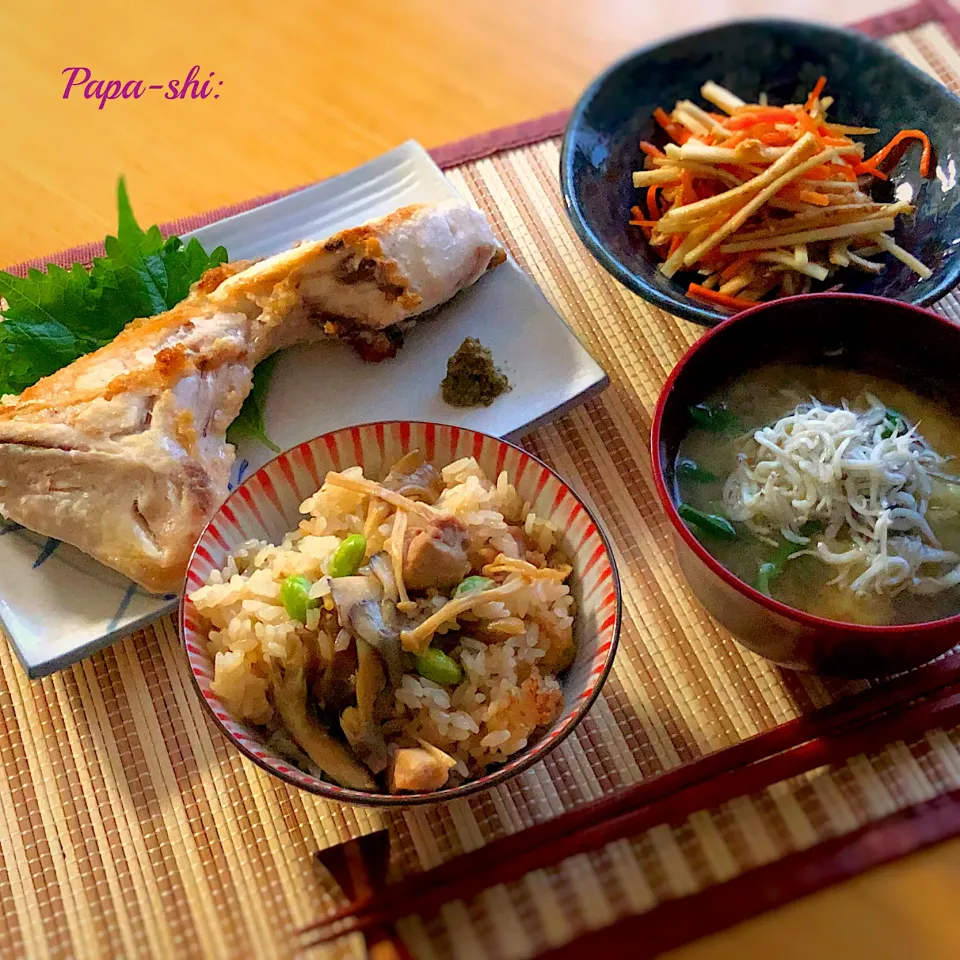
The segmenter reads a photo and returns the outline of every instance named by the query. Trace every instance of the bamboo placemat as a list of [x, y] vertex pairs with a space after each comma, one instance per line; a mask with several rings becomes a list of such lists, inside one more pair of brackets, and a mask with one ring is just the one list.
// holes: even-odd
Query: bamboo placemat
[[[441, 154], [458, 189], [488, 214], [506, 245], [609, 373], [612, 386], [599, 398], [525, 439], [526, 445], [558, 470], [593, 505], [613, 536], [622, 580], [625, 621], [617, 662], [602, 697], [574, 735], [542, 763], [496, 791], [436, 808], [389, 813], [333, 805], [290, 789], [239, 758], [209, 723], [193, 690], [172, 622], [166, 619], [70, 669], [40, 681], [28, 682], [6, 643], [0, 648], [0, 952], [31, 957], [202, 956], [287, 956], [293, 929], [320, 915], [333, 902], [311, 856], [314, 850], [387, 826], [391, 832], [393, 877], [400, 878], [613, 790], [696, 762], [868, 688], [865, 683], [840, 683], [782, 672], [738, 647], [693, 601], [674, 560], [666, 521], [658, 508], [646, 451], [652, 406], [668, 371], [702, 330], [651, 307], [616, 284], [583, 250], [565, 220], [557, 180], [559, 141], [555, 136], [504, 151], [502, 133]], [[960, 730], [936, 731], [907, 744], [899, 743], [842, 764], [703, 802], [706, 808], [590, 855], [584, 855], [403, 926], [417, 957], [526, 957], [630, 913], [655, 912], [671, 898], [699, 894], [778, 861], [960, 788]], [[960, 56], [953, 11], [936, 1], [870, 24], [897, 52], [957, 91]], [[935, 308], [960, 321], [960, 303], [951, 295]], [[513, 133], [515, 144], [531, 137], [527, 127]], [[319, 955], [346, 956], [349, 943]], [[83, 258], [93, 247], [50, 259]], [[540, 131], [556, 132], [554, 117]]]

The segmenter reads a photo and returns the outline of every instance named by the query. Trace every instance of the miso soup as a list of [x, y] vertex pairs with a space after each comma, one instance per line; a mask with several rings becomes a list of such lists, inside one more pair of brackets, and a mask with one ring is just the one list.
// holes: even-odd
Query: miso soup
[[960, 611], [960, 480], [953, 475], [960, 471], [960, 421], [944, 407], [889, 380], [833, 368], [772, 364], [733, 380], [690, 410], [690, 426], [674, 463], [675, 500], [691, 530], [710, 553], [739, 578], [787, 605], [830, 619], [876, 625], [911, 623], [945, 618]]

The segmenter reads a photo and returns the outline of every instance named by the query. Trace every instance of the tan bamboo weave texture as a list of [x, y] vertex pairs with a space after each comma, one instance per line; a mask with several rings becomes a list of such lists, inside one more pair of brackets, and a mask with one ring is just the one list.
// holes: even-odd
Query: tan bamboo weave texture
[[[395, 876], [414, 872], [603, 793], [728, 746], [861, 688], [784, 674], [742, 650], [696, 606], [680, 577], [655, 497], [646, 449], [652, 408], [665, 375], [701, 330], [655, 309], [618, 286], [582, 249], [565, 221], [557, 181], [558, 141], [550, 140], [450, 170], [451, 181], [491, 217], [507, 246], [610, 374], [611, 386], [601, 397], [528, 438], [527, 445], [564, 475], [596, 508], [616, 543], [623, 588], [625, 622], [616, 666], [597, 705], [575, 734], [544, 762], [497, 791], [443, 807], [392, 814], [338, 806], [292, 790], [238, 757], [208, 722], [189, 680], [172, 621], [164, 621], [61, 673], [30, 683], [4, 643], [0, 652], [0, 955], [32, 957], [279, 957], [291, 954], [291, 930], [319, 915], [331, 902], [310, 855], [316, 849], [387, 825], [393, 831]], [[894, 744], [875, 757], [856, 757], [839, 770], [817, 772], [691, 817], [679, 828], [664, 827], [492, 891], [470, 905], [451, 904], [436, 918], [404, 924], [418, 957], [524, 957], [625, 912], [646, 910], [664, 898], [692, 892], [960, 785], [960, 732], [937, 732], [912, 745]], [[887, 39], [892, 48], [956, 91], [960, 72], [960, 53], [944, 29], [932, 23]], [[951, 295], [937, 307], [960, 322], [960, 305]], [[349, 943], [324, 955], [348, 955]]]

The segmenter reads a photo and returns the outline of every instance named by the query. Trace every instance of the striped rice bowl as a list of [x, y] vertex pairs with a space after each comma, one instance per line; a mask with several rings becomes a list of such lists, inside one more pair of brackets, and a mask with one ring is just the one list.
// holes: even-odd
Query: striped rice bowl
[[531, 511], [504, 473], [492, 481], [471, 457], [437, 469], [415, 452], [400, 459], [380, 483], [365, 477], [360, 466], [328, 474], [320, 490], [301, 504], [302, 521], [278, 544], [249, 540], [190, 597], [203, 624], [215, 665], [211, 689], [237, 718], [263, 728], [269, 745], [309, 774], [355, 789], [397, 793], [430, 791], [463, 783], [517, 753], [560, 716], [565, 702], [557, 676], [574, 660], [574, 601], [567, 582], [572, 569], [559, 549], [557, 531]]

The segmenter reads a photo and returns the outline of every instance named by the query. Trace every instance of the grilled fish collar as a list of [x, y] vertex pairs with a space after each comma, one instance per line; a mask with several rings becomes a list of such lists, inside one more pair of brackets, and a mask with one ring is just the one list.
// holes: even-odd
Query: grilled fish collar
[[0, 403], [0, 515], [38, 533], [70, 543], [154, 593], [177, 592], [181, 587], [190, 553], [204, 524], [224, 497], [235, 452], [224, 436], [251, 388], [254, 365], [277, 350], [302, 342], [377, 334], [413, 320], [471, 284], [506, 258], [483, 215], [459, 201], [413, 205], [321, 241], [305, 242], [265, 260], [233, 262], [207, 271], [184, 301], [166, 313], [132, 322], [113, 342]]

